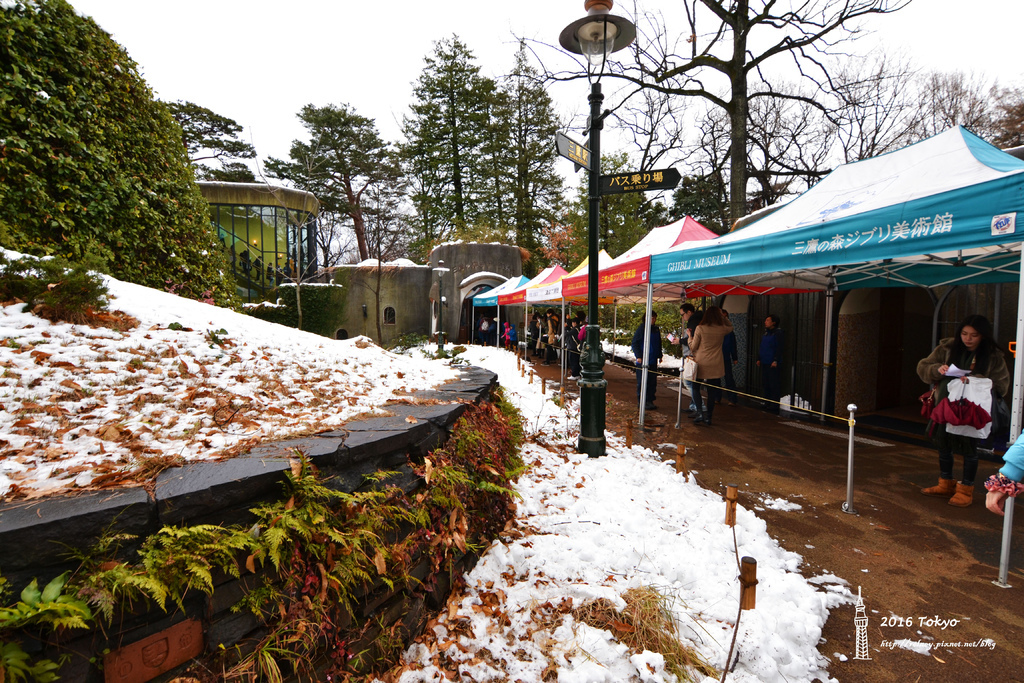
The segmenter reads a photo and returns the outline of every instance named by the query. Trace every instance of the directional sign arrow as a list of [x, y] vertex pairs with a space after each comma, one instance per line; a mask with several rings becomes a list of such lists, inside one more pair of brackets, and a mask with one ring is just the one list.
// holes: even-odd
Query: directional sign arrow
[[559, 155], [569, 159], [576, 164], [576, 172], [581, 167], [591, 170], [591, 152], [588, 148], [574, 141], [560, 132], [556, 132], [556, 141], [557, 151]]
[[674, 189], [682, 179], [680, 173], [674, 168], [665, 169], [644, 171], [634, 171], [612, 175], [604, 175], [600, 177], [600, 195], [606, 195], [630, 192], [639, 192]]

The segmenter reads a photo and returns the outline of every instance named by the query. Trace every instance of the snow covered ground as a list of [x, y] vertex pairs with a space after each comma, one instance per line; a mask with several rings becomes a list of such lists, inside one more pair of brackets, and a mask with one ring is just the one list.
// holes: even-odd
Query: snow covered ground
[[[632, 652], [608, 631], [575, 622], [570, 609], [599, 596], [620, 607], [627, 589], [652, 586], [668, 598], [681, 637], [719, 670], [726, 666], [739, 609], [738, 556], [753, 556], [758, 562], [757, 607], [742, 613], [728, 676], [732, 682], [828, 681], [827, 662], [815, 649], [830, 608], [853, 598], [840, 578], [828, 575], [805, 580], [799, 573], [800, 556], [779, 547], [755, 513], [740, 507], [735, 529], [724, 525], [724, 501], [676, 472], [658, 454], [609, 435], [607, 458], [587, 459], [573, 452], [578, 430], [578, 404], [571, 400], [565, 410], [519, 374], [512, 354], [489, 347], [470, 347], [465, 355], [472, 364], [492, 369], [524, 415], [529, 436], [523, 455], [530, 468], [515, 485], [521, 497], [515, 525], [488, 549], [446, 611], [430, 622], [428, 632], [406, 651], [401, 682], [441, 681], [458, 672], [462, 681], [672, 682], [659, 653]], [[457, 371], [414, 350], [407, 356], [391, 355], [364, 339], [334, 341], [164, 293], [108, 279], [112, 306], [139, 319], [139, 327], [127, 332], [47, 322], [16, 304], [0, 308], [0, 496], [35, 496], [69, 487], [95, 485], [102, 477], [128, 475], [148, 458], [179, 457], [184, 460], [228, 456], [261, 441], [333, 428], [361, 414], [385, 414], [384, 403], [453, 378]], [[765, 506], [782, 507], [786, 501], [764, 500]]]
[[467, 590], [452, 597], [448, 610], [429, 624], [429, 632], [406, 651], [401, 683], [441, 680], [599, 682], [641, 681], [648, 683], [675, 681], [656, 652], [631, 652], [609, 632], [576, 622], [566, 609], [594, 598], [605, 598], [622, 607], [622, 594], [633, 587], [653, 587], [669, 598], [681, 637], [719, 670], [725, 667], [739, 607], [738, 555], [755, 557], [758, 565], [757, 608], [743, 612], [728, 680], [751, 683], [828, 680], [827, 663], [816, 649], [829, 609], [854, 598], [841, 579], [829, 574], [806, 580], [799, 574], [800, 556], [780, 548], [754, 513], [740, 507], [735, 531], [724, 524], [724, 499], [687, 480], [654, 452], [637, 446], [627, 449], [623, 440], [611, 434], [606, 458], [590, 459], [573, 452], [578, 430], [578, 403], [571, 402], [565, 411], [552, 400], [557, 394], [521, 378], [512, 354], [474, 345], [466, 353], [471, 363], [496, 371], [508, 396], [523, 411], [530, 436], [523, 455], [530, 468], [515, 487], [521, 496], [516, 531], [493, 543], [467, 578]]
[[0, 499], [9, 494], [37, 496], [63, 488], [82, 487], [126, 477], [153, 458], [210, 459], [241, 453], [260, 442], [332, 429], [361, 414], [387, 414], [381, 407], [388, 400], [408, 400], [406, 394], [435, 386], [455, 377], [457, 372], [442, 363], [387, 353], [365, 338], [335, 341], [145, 287], [105, 278], [110, 294], [110, 310], [121, 310], [140, 320], [137, 328], [125, 332], [48, 321], [32, 314], [24, 303], [0, 307], [0, 484]]

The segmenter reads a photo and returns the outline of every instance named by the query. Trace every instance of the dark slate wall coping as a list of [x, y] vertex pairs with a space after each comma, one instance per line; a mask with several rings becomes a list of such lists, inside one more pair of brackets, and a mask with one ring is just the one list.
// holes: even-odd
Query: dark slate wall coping
[[406, 457], [419, 458], [443, 442], [468, 403], [485, 400], [497, 382], [495, 373], [477, 367], [465, 367], [458, 379], [434, 390], [414, 392], [416, 398], [447, 402], [421, 405], [399, 404], [383, 406], [394, 415], [345, 424], [344, 428], [316, 435], [263, 444], [246, 454], [223, 461], [198, 461], [162, 472], [157, 478], [151, 494], [141, 487], [87, 492], [0, 504], [0, 570], [16, 585], [38, 576], [42, 582], [59, 574], [72, 548], [87, 548], [107, 530], [145, 537], [165, 525], [244, 522], [250, 507], [279, 495], [295, 449], [302, 449], [335, 488], [352, 492], [362, 485], [365, 476], [381, 469], [399, 470], [402, 488], [411, 488], [415, 477], [405, 465]]

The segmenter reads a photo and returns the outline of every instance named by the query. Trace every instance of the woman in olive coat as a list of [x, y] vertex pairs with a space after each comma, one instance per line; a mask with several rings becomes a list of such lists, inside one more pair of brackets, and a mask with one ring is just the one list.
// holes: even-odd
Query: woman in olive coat
[[733, 331], [733, 326], [720, 307], [714, 306], [707, 309], [690, 342], [690, 350], [697, 364], [696, 381], [707, 385], [708, 398], [705, 406], [701, 393], [701, 385], [695, 382], [692, 399], [697, 413], [693, 423], [710, 427], [715, 403], [720, 398], [722, 378], [725, 374], [725, 364], [722, 347], [725, 337]]
[[[1004, 357], [993, 339], [991, 326], [986, 318], [980, 315], [970, 315], [960, 324], [954, 337], [943, 339], [930, 355], [918, 362], [917, 373], [923, 382], [931, 384], [936, 405], [949, 395], [949, 384], [953, 381], [968, 381], [972, 378], [987, 378], [992, 380], [994, 398], [1004, 396], [1009, 387], [1010, 379]], [[920, 490], [925, 495], [946, 497], [951, 505], [967, 508], [973, 501], [974, 481], [978, 467], [977, 439], [966, 436], [946, 433], [946, 425], [929, 423], [929, 427], [938, 451], [940, 471], [938, 485]], [[953, 478], [954, 453], [962, 454], [964, 460], [962, 481], [956, 482]], [[945, 375], [951, 365], [970, 372], [966, 378], [956, 378]]]

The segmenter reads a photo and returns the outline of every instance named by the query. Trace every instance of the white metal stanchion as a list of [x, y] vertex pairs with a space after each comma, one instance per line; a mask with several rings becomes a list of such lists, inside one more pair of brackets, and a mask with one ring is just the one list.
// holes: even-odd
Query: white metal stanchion
[[1005, 501], [1004, 510], [1004, 518], [1000, 559], [999, 576], [993, 583], [998, 586], [1004, 588], [1009, 588], [1013, 587], [1007, 582], [1008, 576], [1010, 547], [1015, 499], [1009, 496]]
[[640, 427], [644, 427], [644, 422], [646, 403], [646, 392], [648, 384], [648, 360], [650, 355], [651, 329], [652, 325], [650, 320], [652, 312], [653, 284], [649, 282], [647, 286], [647, 297], [645, 315], [642, 325], [644, 326], [644, 336], [643, 353], [640, 366], [642, 369], [639, 402], [639, 418], [638, 423]]
[[841, 508], [843, 512], [851, 514], [856, 514], [853, 504], [854, 451], [854, 434], [856, 405], [851, 403], [846, 407], [849, 411], [848, 469], [847, 476], [847, 497]]

